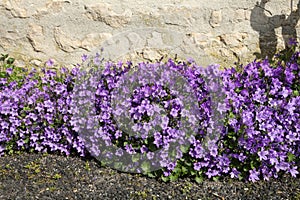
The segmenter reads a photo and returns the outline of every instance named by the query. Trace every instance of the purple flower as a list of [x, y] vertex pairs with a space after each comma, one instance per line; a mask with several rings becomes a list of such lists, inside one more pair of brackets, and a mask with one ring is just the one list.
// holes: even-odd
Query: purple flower
[[292, 176], [292, 177], [296, 177], [298, 173], [299, 174], [298, 170], [297, 172], [297, 166], [296, 166], [294, 167], [293, 167], [288, 170], [289, 172]]
[[155, 132], [154, 135], [154, 140], [153, 144], [154, 144], [158, 147], [160, 147], [162, 144], [162, 137], [160, 133], [159, 132]]
[[272, 68], [270, 68], [269, 62], [266, 58], [261, 65], [263, 70], [264, 70], [265, 74], [265, 76], [273, 76], [273, 72]]
[[216, 170], [209, 169], [208, 172], [205, 173], [208, 177], [209, 178], [219, 175], [219, 172]]
[[260, 160], [267, 160], [268, 158], [267, 159], [268, 152], [263, 150], [262, 150], [259, 152], [258, 153]]
[[135, 151], [132, 146], [131, 144], [127, 145], [125, 147], [126, 152], [130, 153], [128, 154], [133, 154]]
[[122, 136], [122, 132], [123, 131], [117, 130], [115, 134], [115, 137], [118, 138]]
[[288, 44], [292, 46], [297, 46], [298, 42], [297, 43], [297, 39], [293, 38], [289, 38], [289, 40]]
[[11, 75], [13, 71], [13, 69], [11, 68], [7, 68], [6, 71], [9, 75]]
[[53, 59], [49, 59], [46, 63], [47, 66], [52, 67], [54, 64], [54, 60]]
[[170, 162], [167, 166], [168, 171], [171, 171], [175, 168], [176, 164], [177, 163]]
[[174, 108], [173, 107], [170, 113], [173, 117], [177, 117], [178, 115], [178, 110]]
[[289, 93], [290, 95], [290, 90], [289, 90], [285, 87], [283, 87], [281, 92], [279, 94], [283, 96], [284, 98], [288, 97]]
[[167, 116], [163, 116], [162, 119], [162, 128], [165, 129], [168, 127], [169, 119]]
[[88, 59], [88, 55], [84, 54], [81, 56], [82, 62], [84, 62]]
[[233, 168], [231, 172], [230, 173], [230, 177], [233, 178], [238, 178], [238, 174], [239, 176], [240, 172], [238, 172], [236, 168]]
[[147, 153], [148, 152], [148, 148], [144, 145], [142, 145], [141, 149], [141, 153]]
[[280, 162], [276, 164], [275, 163], [275, 168], [277, 172], [281, 170], [285, 171], [290, 168], [290, 165], [286, 162]]
[[163, 175], [166, 177], [170, 176], [171, 172], [167, 171], [165, 171], [164, 170]]
[[102, 61], [101, 59], [100, 61], [100, 58], [98, 56], [94, 58], [94, 63], [96, 66], [100, 66]]
[[260, 173], [254, 169], [253, 170], [249, 170], [250, 174], [249, 176], [249, 180], [252, 182], [255, 182], [259, 180], [259, 177]]
[[201, 163], [199, 162], [195, 163], [194, 164], [194, 168], [196, 171], [200, 171], [201, 167]]

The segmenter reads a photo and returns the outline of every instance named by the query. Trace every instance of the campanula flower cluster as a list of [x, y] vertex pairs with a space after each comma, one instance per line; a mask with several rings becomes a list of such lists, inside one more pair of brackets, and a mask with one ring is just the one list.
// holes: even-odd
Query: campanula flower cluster
[[[98, 66], [103, 65], [100, 74], [100, 79], [95, 80], [97, 87], [95, 94], [76, 92], [80, 96], [94, 96], [93, 102], [100, 127], [93, 137], [103, 140], [106, 147], [114, 145], [130, 154], [144, 154], [150, 159], [159, 159], [161, 170], [153, 175], [171, 179], [186, 175], [191, 175], [199, 179], [206, 177], [211, 178], [226, 176], [253, 181], [262, 180], [268, 180], [272, 177], [277, 177], [284, 173], [288, 173], [295, 177], [299, 174], [300, 140], [300, 78], [299, 53], [295, 53], [288, 62], [271, 63], [267, 60], [259, 61], [254, 61], [244, 66], [220, 70], [217, 65], [211, 65], [205, 69], [197, 65], [194, 61], [180, 62], [170, 59], [166, 62], [132, 64], [131, 62], [123, 63], [108, 62], [103, 64], [98, 55], [92, 59], [92, 65]], [[57, 152], [67, 155], [74, 154], [82, 156], [101, 154], [101, 148], [93, 145], [92, 152], [87, 151], [85, 141], [79, 134], [82, 119], [72, 115], [80, 112], [74, 105], [74, 85], [77, 75], [81, 73], [79, 68], [55, 70], [51, 70], [47, 68], [40, 69], [24, 70], [13, 65], [4, 64], [5, 68], [0, 75], [0, 156], [18, 151]], [[112, 100], [117, 95], [115, 91], [122, 86], [123, 77], [137, 69], [154, 69], [164, 68], [175, 72], [184, 78], [187, 84], [182, 84], [181, 91], [173, 91], [167, 84], [175, 81], [169, 73], [163, 73], [162, 80], [150, 83], [138, 77], [133, 78], [132, 82], [138, 82], [138, 87], [132, 91], [124, 86], [121, 91], [128, 96], [120, 107], [113, 105]], [[187, 138], [189, 142], [188, 148], [183, 148], [179, 145], [174, 152], [175, 161], [168, 159], [168, 155], [164, 154], [155, 157], [153, 152], [169, 146], [173, 141], [181, 141], [182, 138]], [[188, 110], [184, 104], [182, 92], [189, 90], [194, 94], [195, 99], [188, 107], [193, 111], [193, 106], [199, 110], [196, 114]], [[198, 127], [194, 134], [182, 131], [182, 118], [190, 124]], [[122, 123], [126, 127], [120, 130], [115, 118], [125, 115], [132, 120], [131, 124]], [[222, 126], [217, 126], [213, 118], [213, 110], [224, 113], [224, 117], [220, 119]], [[206, 80], [213, 74], [217, 75], [220, 81], [221, 88]], [[225, 96], [217, 102], [210, 96], [221, 93]], [[106, 152], [110, 156], [122, 156], [122, 151]], [[140, 134], [133, 135], [126, 132], [127, 127]], [[89, 56], [83, 55], [83, 61], [87, 61]], [[220, 135], [211, 134], [218, 130]], [[80, 88], [86, 88], [83, 83]]]

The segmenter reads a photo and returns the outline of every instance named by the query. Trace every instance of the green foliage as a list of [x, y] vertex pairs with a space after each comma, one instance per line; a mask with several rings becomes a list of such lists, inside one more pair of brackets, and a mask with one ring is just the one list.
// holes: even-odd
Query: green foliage
[[[27, 70], [24, 68], [15, 66], [13, 63], [14, 63], [15, 59], [8, 56], [8, 54], [1, 54], [0, 61], [1, 62], [2, 62], [0, 66], [0, 78], [7, 78], [7, 82], [10, 83], [14, 81], [19, 85], [20, 87], [23, 82], [24, 78], [26, 75]], [[10, 72], [11, 70], [11, 74]]]

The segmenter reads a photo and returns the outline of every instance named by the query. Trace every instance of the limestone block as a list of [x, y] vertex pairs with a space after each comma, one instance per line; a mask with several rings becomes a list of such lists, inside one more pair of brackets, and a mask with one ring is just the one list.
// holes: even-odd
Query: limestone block
[[80, 47], [89, 51], [90, 51], [95, 47], [97, 47], [106, 40], [112, 37], [112, 34], [108, 33], [93, 33], [86, 35], [81, 41], [81, 45], [78, 47]]
[[42, 63], [43, 62], [37, 59], [33, 59], [29, 61], [29, 63], [35, 66], [40, 67]]
[[147, 39], [147, 46], [149, 47], [156, 48], [160, 48], [164, 46], [165, 46], [163, 41], [162, 38], [162, 34], [158, 32], [153, 32], [151, 35], [151, 37]]
[[182, 6], [166, 6], [159, 9], [159, 18], [163, 19], [163, 22], [168, 25], [181, 26], [186, 27], [193, 24], [192, 23], [196, 20], [194, 18], [193, 20], [192, 14], [194, 11], [193, 9], [184, 7]]
[[24, 60], [18, 59], [14, 61], [14, 65], [20, 67], [25, 68], [26, 66], [26, 62]]
[[27, 32], [27, 37], [34, 50], [38, 52], [42, 52], [44, 51], [45, 43], [45, 39], [43, 27], [39, 25], [33, 23], [29, 25], [28, 34]]
[[232, 47], [236, 47], [241, 45], [248, 35], [246, 34], [248, 33], [231, 33], [229, 34], [224, 34], [219, 36], [219, 40], [224, 43], [227, 47], [231, 48]]
[[67, 34], [62, 31], [60, 27], [55, 27], [54, 32], [54, 38], [57, 44], [60, 49], [66, 52], [71, 52], [75, 50], [73, 49], [79, 48], [81, 45], [81, 41], [75, 38], [73, 38], [67, 35]]
[[6, 37], [0, 37], [0, 47], [5, 50], [7, 50], [12, 47], [16, 45], [15, 44], [14, 40]]
[[209, 23], [213, 28], [220, 26], [220, 24], [222, 20], [222, 14], [221, 10], [216, 10], [212, 11], [210, 16]]
[[127, 37], [127, 38], [129, 42], [131, 47], [138, 48], [144, 46], [144, 42], [140, 35], [134, 32], [132, 32], [128, 34]]
[[22, 5], [19, 5], [24, 1], [22, 0], [3, 0], [5, 1], [1, 4], [5, 7], [4, 8], [10, 11], [12, 16], [18, 18], [26, 18], [30, 17], [30, 13], [29, 15], [28, 12], [25, 8], [22, 8]]
[[63, 12], [65, 7], [70, 4], [71, 4], [71, 1], [65, 0], [48, 0], [43, 4], [38, 5], [40, 6], [35, 6], [36, 9], [35, 10], [33, 13], [33, 16], [38, 19], [44, 17], [49, 14], [55, 14], [61, 12]]
[[115, 12], [111, 9], [110, 5], [106, 3], [97, 3], [99, 4], [87, 5], [85, 6], [86, 14], [87, 17], [95, 21], [99, 21], [103, 22], [109, 26], [116, 28], [121, 27], [129, 23], [131, 19], [132, 15], [132, 11], [130, 9], [126, 9], [124, 12], [120, 14]]
[[155, 61], [156, 59], [160, 59], [161, 55], [162, 56], [159, 52], [154, 49], [147, 48], [145, 49], [144, 49], [142, 53], [143, 53], [143, 58], [150, 61]]
[[209, 41], [212, 37], [212, 34], [208, 33], [191, 33], [189, 34], [195, 44], [199, 45], [202, 48], [204, 48], [208, 46], [209, 45]]
[[46, 9], [48, 10], [52, 10], [50, 11], [56, 13], [62, 11], [63, 9], [64, 4], [69, 4], [72, 2], [65, 0], [53, 0], [51, 1], [46, 4]]
[[247, 19], [247, 13], [245, 9], [237, 9], [237, 11], [236, 9], [234, 13], [235, 21], [239, 22], [243, 21]]

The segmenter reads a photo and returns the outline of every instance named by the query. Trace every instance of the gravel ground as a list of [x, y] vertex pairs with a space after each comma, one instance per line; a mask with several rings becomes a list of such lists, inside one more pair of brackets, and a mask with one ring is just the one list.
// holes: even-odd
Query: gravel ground
[[222, 199], [300, 199], [300, 179], [287, 176], [277, 180], [272, 180], [268, 182], [247, 183], [236, 181], [229, 179], [217, 182], [209, 181], [205, 181], [200, 185], [188, 179], [182, 179], [175, 182], [166, 183], [139, 175], [135, 175], [118, 172], [112, 169], [100, 166], [92, 159], [86, 160], [76, 157], [69, 157], [57, 155], [30, 154], [24, 153], [22, 155], [6, 156], [0, 158], [0, 199], [43, 199], [41, 200], [51, 199], [135, 199]]

